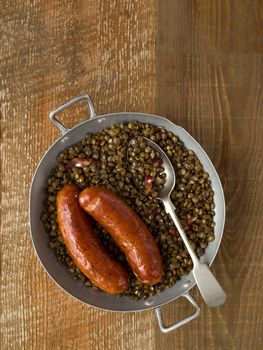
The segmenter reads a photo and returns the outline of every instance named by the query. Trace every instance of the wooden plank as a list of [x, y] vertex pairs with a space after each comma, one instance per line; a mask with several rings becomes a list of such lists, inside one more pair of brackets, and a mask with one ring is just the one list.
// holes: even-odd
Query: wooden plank
[[[50, 279], [40, 265], [33, 250], [29, 235], [27, 208], [29, 188], [32, 176], [42, 155], [59, 135], [58, 130], [48, 121], [48, 114], [53, 108], [75, 96], [85, 92], [92, 94], [98, 113], [128, 110], [137, 110], [145, 112], [155, 112], [155, 9], [153, 1], [106, 1], [40, 1], [1, 1], [1, 119], [2, 201], [1, 240], [2, 254], [1, 297], [2, 310], [1, 329], [1, 349], [86, 349], [154, 349], [154, 316], [152, 312], [140, 314], [122, 314], [108, 313], [85, 306], [62, 292]], [[84, 103], [61, 118], [66, 125], [72, 125], [87, 117]]]
[[[262, 99], [263, 58], [262, 31], [262, 3], [255, 1], [178, 1], [159, 2], [158, 15], [157, 79], [157, 113], [166, 116], [189, 131], [205, 149], [215, 165], [221, 178], [225, 192], [227, 207], [226, 225], [222, 244], [212, 269], [226, 290], [228, 297], [227, 303], [221, 308], [208, 310], [195, 290], [194, 294], [202, 306], [202, 313], [200, 319], [188, 326], [177, 331], [175, 335], [157, 337], [156, 348], [169, 350], [175, 347], [174, 336], [179, 349], [237, 349], [262, 349], [263, 320], [262, 316], [263, 306], [262, 282], [263, 274], [262, 245], [261, 233], [263, 226], [261, 213], [263, 188], [262, 183], [263, 112]], [[171, 322], [176, 318], [182, 317], [191, 310], [180, 303], [166, 308], [166, 319]]]

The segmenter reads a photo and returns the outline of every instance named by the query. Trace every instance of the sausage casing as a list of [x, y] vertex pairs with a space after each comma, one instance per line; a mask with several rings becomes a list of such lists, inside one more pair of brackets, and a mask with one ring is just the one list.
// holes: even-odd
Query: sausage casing
[[159, 282], [163, 274], [163, 270], [161, 258], [157, 244], [147, 227], [131, 207], [130, 207], [121, 199], [113, 193], [100, 187], [91, 187], [83, 190], [79, 196], [79, 200], [81, 207], [91, 215], [97, 222], [103, 226], [116, 242], [125, 255], [126, 259], [137, 278], [144, 283], [152, 285]]
[[118, 294], [126, 290], [129, 285], [128, 271], [116, 260], [111, 257], [97, 236], [93, 228], [92, 222], [85, 211], [80, 207], [78, 199], [80, 191], [76, 185], [67, 185], [59, 191], [57, 198], [57, 208], [59, 228], [67, 248], [75, 264], [81, 271], [85, 275], [99, 288], [110, 294]]

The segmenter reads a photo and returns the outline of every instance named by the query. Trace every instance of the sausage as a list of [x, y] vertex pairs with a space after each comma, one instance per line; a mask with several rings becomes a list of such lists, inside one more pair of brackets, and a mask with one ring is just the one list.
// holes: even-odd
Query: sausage
[[103, 226], [112, 237], [125, 255], [126, 259], [137, 278], [143, 283], [153, 285], [159, 282], [163, 274], [163, 268], [161, 258], [157, 244], [147, 227], [131, 207], [130, 207], [121, 199], [113, 193], [100, 187], [91, 187], [83, 190], [79, 196], [79, 202], [82, 208], [90, 215], [101, 225]]
[[93, 228], [92, 222], [84, 210], [80, 207], [78, 199], [80, 191], [76, 185], [67, 185], [59, 191], [57, 198], [57, 208], [59, 228], [67, 248], [75, 264], [81, 271], [85, 275], [98, 287], [109, 294], [117, 294], [121, 293], [127, 289], [129, 285], [129, 280], [128, 273], [125, 268], [116, 260], [111, 257], [97, 236]]

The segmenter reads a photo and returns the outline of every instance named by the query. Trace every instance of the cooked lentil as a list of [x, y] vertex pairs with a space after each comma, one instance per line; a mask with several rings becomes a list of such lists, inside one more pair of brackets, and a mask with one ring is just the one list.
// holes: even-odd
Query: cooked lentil
[[[65, 246], [57, 225], [56, 198], [58, 192], [65, 184], [72, 183], [77, 184], [81, 189], [89, 186], [100, 185], [114, 192], [133, 208], [147, 225], [157, 242], [162, 256], [165, 273], [160, 283], [154, 286], [145, 285], [137, 280], [128, 265], [124, 256], [110, 236], [99, 224], [95, 223], [96, 231], [111, 255], [123, 262], [128, 268], [131, 280], [129, 288], [124, 294], [136, 299], [146, 298], [174, 285], [180, 277], [189, 273], [192, 268], [192, 262], [176, 229], [170, 218], [166, 213], [161, 202], [155, 198], [141, 192], [133, 182], [133, 176], [138, 176], [140, 171], [135, 165], [135, 174], [131, 174], [127, 163], [126, 148], [130, 140], [136, 137], [145, 136], [156, 142], [167, 154], [175, 169], [177, 180], [176, 185], [171, 195], [171, 199], [176, 208], [176, 213], [183, 224], [187, 235], [198, 256], [203, 255], [207, 244], [215, 239], [214, 234], [214, 212], [213, 193], [209, 176], [203, 169], [201, 164], [194, 152], [185, 148], [183, 144], [177, 136], [161, 127], [134, 121], [127, 124], [116, 124], [95, 134], [87, 134], [83, 140], [60, 153], [57, 158], [58, 166], [52, 171], [47, 184], [47, 198], [43, 208], [42, 219], [45, 229], [49, 235], [50, 241], [49, 245], [55, 252], [58, 262], [67, 266], [69, 272], [75, 280], [80, 279], [86, 286], [97, 289], [79, 270], [74, 264]], [[132, 150], [140, 155], [141, 161], [158, 159], [158, 155], [154, 154], [143, 142], [132, 145]], [[146, 172], [143, 168], [143, 177]], [[161, 164], [157, 162], [159, 169]], [[158, 171], [158, 176], [162, 173]]]

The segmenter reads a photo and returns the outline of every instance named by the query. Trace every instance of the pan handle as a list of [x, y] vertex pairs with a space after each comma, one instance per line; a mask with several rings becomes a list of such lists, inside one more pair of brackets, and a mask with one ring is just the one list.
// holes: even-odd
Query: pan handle
[[161, 332], [166, 333], [168, 333], [175, 330], [184, 325], [197, 318], [200, 314], [200, 308], [196, 301], [193, 298], [189, 293], [185, 293], [184, 295], [181, 295], [185, 298], [195, 307], [195, 312], [191, 315], [175, 323], [168, 327], [164, 325], [162, 314], [161, 307], [157, 307], [155, 310], [158, 322]]
[[56, 117], [57, 114], [63, 111], [81, 100], [86, 100], [88, 107], [89, 112], [90, 114], [90, 118], [94, 118], [96, 115], [93, 102], [91, 98], [88, 94], [84, 94], [86, 95], [81, 95], [76, 97], [62, 105], [50, 112], [49, 117], [50, 121], [57, 127], [61, 130], [62, 134], [64, 134], [70, 130], [71, 129], [67, 128], [60, 122], [58, 120]]

